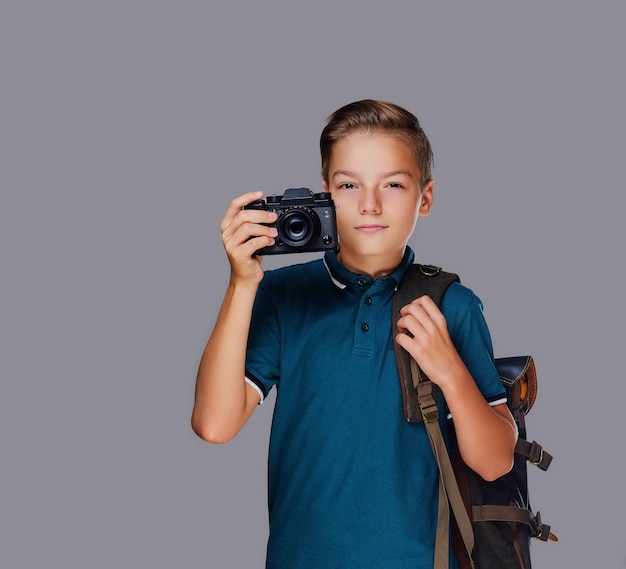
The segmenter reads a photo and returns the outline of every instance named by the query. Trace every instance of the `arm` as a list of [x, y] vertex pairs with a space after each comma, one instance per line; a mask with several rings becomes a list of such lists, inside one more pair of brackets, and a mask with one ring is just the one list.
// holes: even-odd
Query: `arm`
[[517, 427], [505, 404], [489, 406], [455, 348], [449, 335], [445, 319], [439, 309], [429, 297], [423, 296], [402, 309], [398, 325], [400, 332], [396, 338], [397, 342], [409, 352], [429, 378], [441, 388], [453, 418], [460, 452], [466, 464], [486, 480], [494, 480], [508, 472], [513, 464], [513, 454], [517, 436]]
[[232, 201], [221, 224], [222, 239], [231, 267], [229, 284], [214, 328], [201, 358], [196, 382], [195, 401], [192, 416], [192, 428], [202, 439], [216, 443], [226, 442], [234, 437], [251, 415], [259, 400], [259, 394], [245, 382], [246, 349], [253, 305], [258, 286], [263, 277], [260, 259], [252, 255], [258, 248], [274, 244], [275, 228], [260, 224], [275, 222], [276, 214], [261, 210], [242, 210], [243, 206], [259, 198], [261, 193], [247, 193]]

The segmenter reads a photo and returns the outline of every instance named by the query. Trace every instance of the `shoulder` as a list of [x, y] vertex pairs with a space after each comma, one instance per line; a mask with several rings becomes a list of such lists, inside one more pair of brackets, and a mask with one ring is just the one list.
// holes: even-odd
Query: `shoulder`
[[296, 264], [265, 271], [263, 279], [260, 285], [260, 290], [268, 294], [275, 295], [279, 295], [284, 294], [290, 291], [300, 290], [314, 286], [318, 286], [325, 281], [328, 281], [328, 274], [321, 259], [317, 259], [303, 263]]
[[266, 270], [264, 275], [263, 282], [268, 281], [276, 282], [287, 281], [294, 279], [305, 278], [316, 275], [321, 272], [326, 272], [323, 266], [322, 259], [316, 259], [302, 263], [289, 265], [274, 269]]
[[441, 304], [443, 309], [444, 305], [449, 309], [466, 309], [472, 304], [482, 307], [482, 302], [479, 297], [475, 294], [473, 290], [464, 285], [459, 282], [452, 282], [449, 286], [443, 296]]
[[458, 282], [454, 282], [448, 288], [442, 298], [440, 309], [448, 323], [449, 327], [454, 328], [477, 319], [483, 321], [483, 304], [480, 298], [475, 294], [473, 290], [465, 286]]
[[458, 352], [484, 396], [490, 401], [501, 399], [503, 388], [494, 365], [493, 357], [493, 346], [490, 332], [483, 313], [483, 305], [481, 299], [469, 288], [458, 283], [452, 283], [444, 295], [441, 304], [441, 310], [444, 315], [451, 338]]

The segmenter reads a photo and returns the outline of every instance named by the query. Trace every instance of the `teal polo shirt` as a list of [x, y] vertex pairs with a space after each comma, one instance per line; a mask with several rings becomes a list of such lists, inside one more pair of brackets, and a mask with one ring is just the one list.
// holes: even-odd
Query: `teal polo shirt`
[[[268, 487], [270, 531], [266, 567], [270, 569], [410, 569], [432, 569], [437, 512], [438, 472], [424, 424], [408, 424], [403, 415], [401, 393], [393, 345], [391, 318], [393, 293], [415, 256], [408, 247], [401, 263], [392, 274], [376, 279], [348, 271], [331, 251], [321, 259], [266, 272], [255, 301], [247, 350], [246, 379], [264, 396], [276, 385], [277, 392], [269, 446]], [[481, 301], [467, 288], [455, 282], [445, 294], [441, 305], [453, 342], [486, 399], [493, 404], [504, 401], [504, 391], [494, 366], [491, 339], [483, 316]]]

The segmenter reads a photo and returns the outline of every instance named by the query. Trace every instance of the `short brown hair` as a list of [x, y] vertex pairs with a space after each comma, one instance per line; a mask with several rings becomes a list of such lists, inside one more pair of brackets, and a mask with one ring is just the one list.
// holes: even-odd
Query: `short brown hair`
[[365, 132], [369, 133], [384, 132], [398, 135], [414, 149], [419, 168], [422, 175], [422, 184], [432, 178], [433, 152], [429, 141], [417, 118], [412, 113], [397, 105], [389, 102], [366, 99], [345, 105], [330, 115], [320, 137], [320, 146], [322, 169], [322, 179], [328, 182], [330, 160], [334, 144], [346, 136], [355, 132]]

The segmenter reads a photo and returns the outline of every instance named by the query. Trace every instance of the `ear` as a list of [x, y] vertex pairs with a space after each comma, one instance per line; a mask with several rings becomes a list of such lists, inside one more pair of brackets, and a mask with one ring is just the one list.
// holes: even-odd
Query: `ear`
[[424, 217], [430, 214], [434, 199], [433, 190], [434, 192], [434, 180], [429, 178], [426, 182], [422, 190], [421, 198], [421, 202], [419, 210], [419, 216]]
[[322, 187], [324, 192], [329, 192], [328, 185], [326, 181], [327, 180], [322, 180]]

